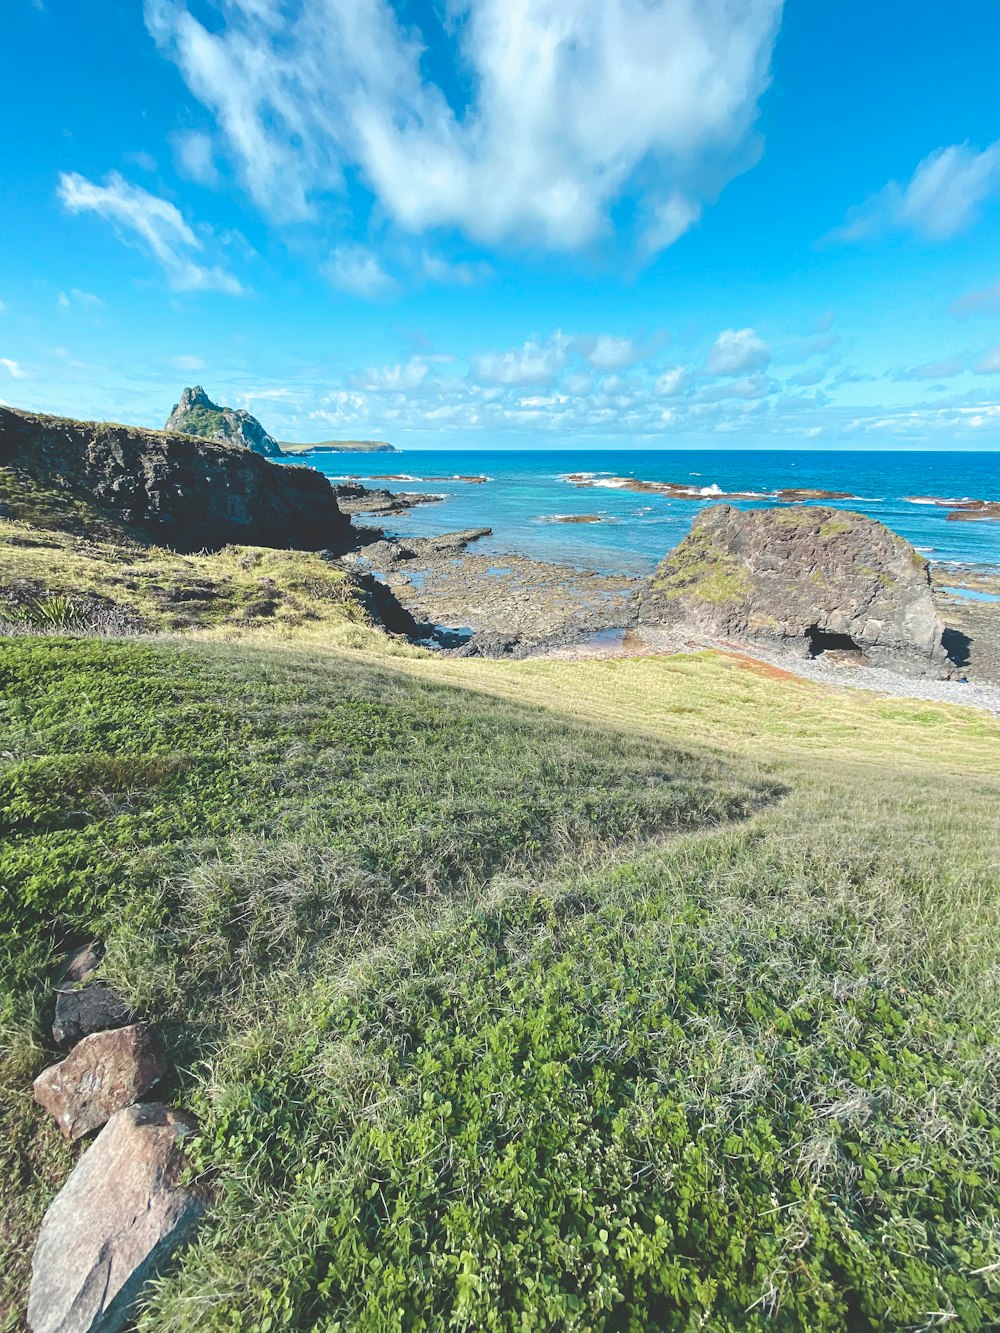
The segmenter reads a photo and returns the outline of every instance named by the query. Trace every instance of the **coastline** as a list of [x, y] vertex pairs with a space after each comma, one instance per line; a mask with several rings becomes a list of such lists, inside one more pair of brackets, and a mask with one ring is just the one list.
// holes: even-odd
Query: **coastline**
[[[883, 696], [961, 704], [1000, 715], [1000, 570], [947, 561], [930, 566], [935, 606], [945, 627], [953, 660], [946, 679], [917, 679], [868, 664], [839, 660], [830, 653], [811, 659], [786, 651], [747, 643], [673, 637], [637, 626], [639, 598], [647, 580], [636, 575], [608, 573], [556, 560], [538, 560], [512, 550], [496, 550], [505, 537], [489, 527], [414, 539], [376, 527], [351, 560], [382, 583], [407, 614], [426, 627], [428, 645], [453, 654], [571, 661], [713, 651], [733, 655], [756, 666], [818, 683], [863, 690]], [[398, 518], [438, 496], [368, 490], [354, 481], [344, 486], [355, 518]], [[412, 484], [411, 473], [398, 478]]]

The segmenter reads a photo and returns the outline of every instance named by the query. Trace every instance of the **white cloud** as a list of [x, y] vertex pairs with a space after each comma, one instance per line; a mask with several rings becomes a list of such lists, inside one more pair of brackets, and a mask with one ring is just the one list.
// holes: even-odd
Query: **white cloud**
[[674, 396], [680, 393], [686, 385], [688, 378], [687, 370], [680, 366], [675, 366], [665, 370], [657, 377], [655, 387], [658, 394], [662, 396]]
[[709, 353], [706, 364], [707, 371], [714, 375], [735, 376], [761, 370], [771, 361], [771, 349], [756, 333], [751, 327], [740, 330], [727, 329], [720, 333]]
[[347, 244], [334, 249], [324, 269], [326, 276], [335, 287], [350, 294], [367, 299], [383, 298], [392, 294], [397, 288], [396, 282], [382, 267], [375, 255], [363, 245]]
[[551, 383], [567, 363], [571, 341], [558, 331], [546, 343], [530, 339], [522, 347], [501, 353], [490, 353], [472, 358], [472, 369], [475, 378], [484, 383], [502, 385], [539, 385]]
[[218, 182], [218, 171], [215, 163], [213, 142], [210, 136], [202, 132], [187, 131], [174, 134], [171, 141], [174, 149], [178, 170], [182, 176], [197, 183], [213, 188]]
[[244, 289], [235, 277], [218, 266], [208, 267], [196, 262], [191, 256], [204, 250], [204, 245], [173, 204], [129, 183], [118, 172], [110, 172], [103, 185], [97, 185], [77, 173], [61, 173], [57, 192], [65, 207], [72, 213], [93, 212], [113, 224], [123, 241], [146, 250], [160, 263], [172, 287], [180, 291], [218, 291], [234, 295], [242, 294]]
[[741, 379], [734, 379], [708, 386], [699, 392], [698, 401], [704, 403], [722, 402], [728, 399], [736, 399], [755, 400], [764, 398], [776, 391], [778, 385], [763, 374], [754, 374]]
[[102, 307], [105, 303], [101, 298], [93, 294], [77, 288], [72, 288], [69, 293], [60, 292], [57, 299], [59, 307], [68, 308], [74, 303], [92, 308]]
[[953, 307], [953, 313], [960, 315], [979, 313], [984, 314], [991, 314], [1000, 313], [1000, 282], [992, 287], [972, 293], [958, 300]]
[[195, 372], [205, 369], [205, 362], [197, 356], [185, 354], [179, 354], [168, 359], [168, 364], [174, 369], [180, 372]]
[[487, 263], [452, 262], [444, 259], [425, 250], [421, 257], [421, 265], [424, 276], [433, 282], [443, 284], [453, 284], [461, 286], [471, 286], [492, 276], [492, 270]]
[[125, 153], [125, 160], [145, 171], [152, 172], [157, 170], [157, 161], [147, 150], [140, 150], [132, 152]]
[[26, 373], [17, 361], [7, 358], [0, 358], [0, 364], [9, 374], [12, 378], [19, 379], [26, 378]]
[[429, 366], [420, 356], [413, 356], [406, 364], [398, 364], [369, 369], [360, 377], [358, 387], [369, 390], [380, 391], [408, 391], [418, 388], [427, 377]]
[[983, 203], [1000, 188], [1000, 139], [981, 151], [966, 143], [940, 148], [924, 158], [906, 185], [892, 181], [861, 205], [850, 211], [843, 227], [834, 232], [831, 239], [845, 243], [855, 242], [896, 230], [909, 231], [929, 241], [944, 241], [968, 229], [978, 220]]
[[146, 25], [202, 103], [211, 110], [239, 174], [258, 206], [278, 220], [312, 217], [318, 198], [344, 188], [345, 171], [359, 171], [387, 217], [411, 232], [453, 226], [484, 243], [524, 236], [552, 249], [575, 249], [597, 240], [608, 228], [611, 208], [622, 197], [632, 198], [647, 252], [672, 243], [760, 150], [752, 135], [758, 100], [770, 81], [769, 64], [784, 0], [538, 0], [464, 0], [450, 5], [454, 68], [476, 89], [474, 103], [458, 116], [440, 87], [423, 78], [421, 33], [400, 23], [390, 0], [297, 0], [224, 0], [215, 32], [203, 27], [183, 0], [145, 0]]
[[995, 374], [1000, 373], [1000, 343], [986, 352], [976, 364], [974, 368], [977, 374]]
[[1, 299], [0, 301], [0, 313], [4, 312], [6, 308], [5, 304]]
[[650, 253], [669, 248], [699, 220], [703, 211], [701, 205], [694, 202], [678, 192], [674, 192], [664, 201], [653, 207], [653, 218], [646, 230], [644, 241], [645, 249]]
[[574, 347], [594, 370], [601, 372], [621, 370], [635, 364], [641, 358], [641, 352], [630, 338], [604, 334], [593, 337], [579, 337], [574, 340]]
[[818, 367], [801, 371], [789, 377], [787, 381], [788, 386], [803, 387], [812, 387], [820, 383], [826, 377], [826, 371]]
[[965, 367], [961, 357], [953, 356], [921, 364], [914, 367], [897, 372], [893, 378], [901, 380], [934, 380], [953, 377], [961, 373]]

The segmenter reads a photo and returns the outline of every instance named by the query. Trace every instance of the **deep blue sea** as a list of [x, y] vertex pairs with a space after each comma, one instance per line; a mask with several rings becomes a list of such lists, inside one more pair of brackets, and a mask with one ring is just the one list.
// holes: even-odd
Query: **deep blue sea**
[[[446, 499], [379, 522], [391, 532], [418, 536], [471, 527], [492, 526], [495, 536], [477, 545], [479, 552], [504, 551], [611, 572], [646, 573], [684, 536], [700, 506], [718, 502], [707, 495], [704, 501], [679, 500], [613, 488], [614, 478], [628, 477], [763, 494], [790, 487], [848, 491], [858, 499], [833, 503], [872, 516], [906, 537], [931, 560], [1000, 567], [1000, 522], [947, 521], [948, 510], [906, 499], [915, 496], [1000, 500], [1000, 453], [877, 453], [758, 451], [407, 451], [391, 454], [316, 455], [302, 460], [335, 480], [353, 476], [365, 481], [380, 474], [406, 474], [407, 481], [375, 481], [375, 486], [445, 495]], [[566, 525], [550, 521], [553, 515], [596, 514], [606, 521], [585, 525]], [[598, 486], [582, 490], [565, 480], [568, 473], [592, 473]], [[465, 474], [488, 476], [486, 485], [427, 479]], [[775, 503], [770, 498], [739, 503], [742, 508]]]

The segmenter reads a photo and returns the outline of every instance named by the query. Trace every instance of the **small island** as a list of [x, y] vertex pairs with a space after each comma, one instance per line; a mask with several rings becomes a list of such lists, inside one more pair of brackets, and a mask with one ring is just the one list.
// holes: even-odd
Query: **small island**
[[314, 444], [279, 441], [282, 454], [303, 455], [318, 453], [395, 453], [399, 451], [389, 442], [366, 440], [352, 440], [336, 441], [332, 440], [319, 442]]

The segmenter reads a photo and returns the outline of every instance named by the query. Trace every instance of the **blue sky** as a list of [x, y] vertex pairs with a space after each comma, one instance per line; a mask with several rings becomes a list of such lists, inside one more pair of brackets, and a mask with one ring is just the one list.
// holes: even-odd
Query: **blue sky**
[[249, 408], [281, 439], [384, 438], [409, 447], [760, 447], [997, 449], [1000, 445], [1000, 6], [992, 0], [879, 0], [384, 0], [5, 0], [0, 16], [5, 134], [0, 152], [0, 401], [38, 410], [161, 426], [182, 386], [200, 381], [217, 400]]

